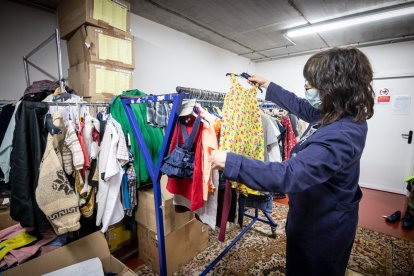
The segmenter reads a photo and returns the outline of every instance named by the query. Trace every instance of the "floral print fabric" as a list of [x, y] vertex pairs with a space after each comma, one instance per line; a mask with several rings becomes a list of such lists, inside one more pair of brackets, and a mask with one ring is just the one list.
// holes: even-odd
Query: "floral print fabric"
[[[253, 87], [249, 89], [243, 88], [234, 75], [231, 75], [231, 81], [232, 87], [225, 97], [222, 113], [223, 117], [223, 123], [221, 127], [220, 145], [219, 146], [221, 151], [231, 152], [259, 160], [264, 160], [264, 136], [260, 110], [256, 99], [257, 87]], [[242, 184], [232, 182], [232, 186], [237, 188], [244, 194], [260, 194], [259, 192], [251, 189]]]

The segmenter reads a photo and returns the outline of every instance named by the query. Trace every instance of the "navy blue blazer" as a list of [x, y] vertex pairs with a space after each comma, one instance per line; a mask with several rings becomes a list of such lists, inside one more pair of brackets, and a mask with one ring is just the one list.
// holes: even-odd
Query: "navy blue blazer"
[[[232, 153], [228, 153], [225, 165], [224, 174], [228, 179], [243, 183], [254, 190], [286, 193], [289, 197], [289, 210], [286, 228], [287, 240], [287, 272], [291, 275], [343, 275], [355, 235], [358, 219], [358, 207], [362, 194], [358, 183], [360, 171], [360, 160], [365, 143], [367, 131], [367, 125], [366, 121], [358, 123], [352, 121], [352, 116], [347, 116], [331, 124], [319, 126], [313, 134], [301, 140], [292, 150], [290, 159], [282, 162], [263, 162]], [[300, 98], [272, 82], [267, 89], [266, 100], [270, 100], [289, 112], [309, 123], [309, 127], [302, 137], [306, 137], [311, 127], [317, 123], [320, 117], [320, 112], [311, 106], [307, 100]]]

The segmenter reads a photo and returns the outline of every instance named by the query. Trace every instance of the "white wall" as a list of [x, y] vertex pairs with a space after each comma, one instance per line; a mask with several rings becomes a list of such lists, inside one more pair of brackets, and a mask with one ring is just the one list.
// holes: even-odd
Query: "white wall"
[[[406, 140], [401, 139], [401, 133], [406, 133], [414, 128], [414, 119], [410, 117], [414, 112], [414, 77], [401, 79], [374, 81], [374, 89], [377, 93], [381, 85], [391, 89], [391, 99], [398, 94], [411, 96], [411, 112], [407, 115], [393, 115], [392, 103], [388, 105], [375, 105], [373, 118], [368, 121], [368, 133], [364, 153], [361, 159], [361, 169], [360, 186], [398, 193], [405, 193], [405, 186], [402, 180], [414, 172], [414, 144], [408, 145]], [[379, 77], [405, 75], [414, 75], [414, 41], [361, 48], [370, 60], [375, 76]], [[256, 73], [268, 78], [300, 96], [303, 96], [304, 82], [302, 71], [305, 64], [310, 55], [302, 56], [261, 63], [256, 63]]]
[[132, 32], [135, 37], [136, 63], [136, 68], [134, 72], [134, 87], [146, 93], [159, 94], [175, 92], [176, 86], [180, 86], [197, 88], [223, 92], [227, 92], [230, 86], [228, 77], [224, 76], [228, 72], [242, 73], [248, 70], [252, 71], [254, 67], [254, 63], [250, 63], [248, 59], [240, 57], [235, 54], [212, 45], [139, 16], [132, 14], [131, 19]]
[[[210, 90], [227, 92], [229, 85], [229, 79], [224, 75], [228, 72], [235, 72], [254, 71], [254, 64], [247, 59], [172, 29], [148, 20], [131, 13], [131, 24], [132, 32], [135, 37], [136, 68], [134, 72], [134, 78], [133, 87], [147, 93], [156, 94], [170, 93], [175, 92], [176, 86], [184, 86]], [[56, 26], [56, 15], [9, 1], [2, 1], [0, 11], [0, 21], [2, 42], [0, 46], [0, 100], [16, 100], [22, 96], [26, 85], [22, 57], [27, 54], [52, 34]], [[54, 42], [50, 42], [47, 46], [29, 59], [53, 75], [57, 75], [56, 49]], [[62, 53], [63, 75], [67, 79], [69, 65], [67, 53], [66, 42], [62, 40]], [[32, 67], [30, 70], [31, 82], [49, 78]]]
[[[54, 14], [29, 7], [9, 1], [2, 1], [0, 11], [1, 40], [0, 47], [0, 100], [17, 100], [22, 96], [26, 86], [22, 57], [30, 52], [53, 33], [56, 27], [56, 20]], [[29, 59], [44, 70], [58, 78], [58, 72], [56, 48], [54, 41], [52, 41]], [[62, 42], [62, 51], [63, 75], [67, 77], [68, 60], [67, 56], [66, 43]], [[30, 73], [31, 83], [35, 80], [50, 79], [47, 76], [30, 66]]]

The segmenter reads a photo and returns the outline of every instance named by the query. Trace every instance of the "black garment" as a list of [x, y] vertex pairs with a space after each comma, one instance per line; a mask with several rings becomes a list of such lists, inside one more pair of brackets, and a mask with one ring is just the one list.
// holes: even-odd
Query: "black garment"
[[43, 212], [39, 208], [36, 202], [35, 195], [35, 191], [38, 183], [39, 169], [46, 143], [47, 132], [44, 126], [44, 118], [48, 111], [48, 107], [47, 103], [41, 102], [33, 102], [23, 100], [19, 106], [15, 116], [16, 120], [16, 126], [13, 138], [13, 148], [10, 161], [11, 168], [10, 175], [11, 195], [10, 204], [10, 214], [13, 219], [20, 222], [23, 227], [34, 227], [35, 230], [42, 231], [51, 227]]
[[10, 121], [15, 109], [15, 106], [11, 104], [7, 104], [9, 105], [6, 105], [2, 108], [0, 116], [0, 146], [3, 140]]

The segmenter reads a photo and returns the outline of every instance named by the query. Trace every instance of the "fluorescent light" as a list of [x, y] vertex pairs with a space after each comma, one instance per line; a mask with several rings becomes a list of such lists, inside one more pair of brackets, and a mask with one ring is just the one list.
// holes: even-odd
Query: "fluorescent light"
[[378, 12], [380, 13], [368, 14], [349, 18], [337, 19], [330, 20], [326, 22], [322, 22], [311, 25], [306, 26], [293, 29], [287, 32], [286, 35], [290, 37], [293, 37], [326, 31], [343, 28], [360, 24], [382, 20], [400, 16], [408, 15], [414, 13], [414, 6], [412, 7], [403, 8], [389, 11]]

